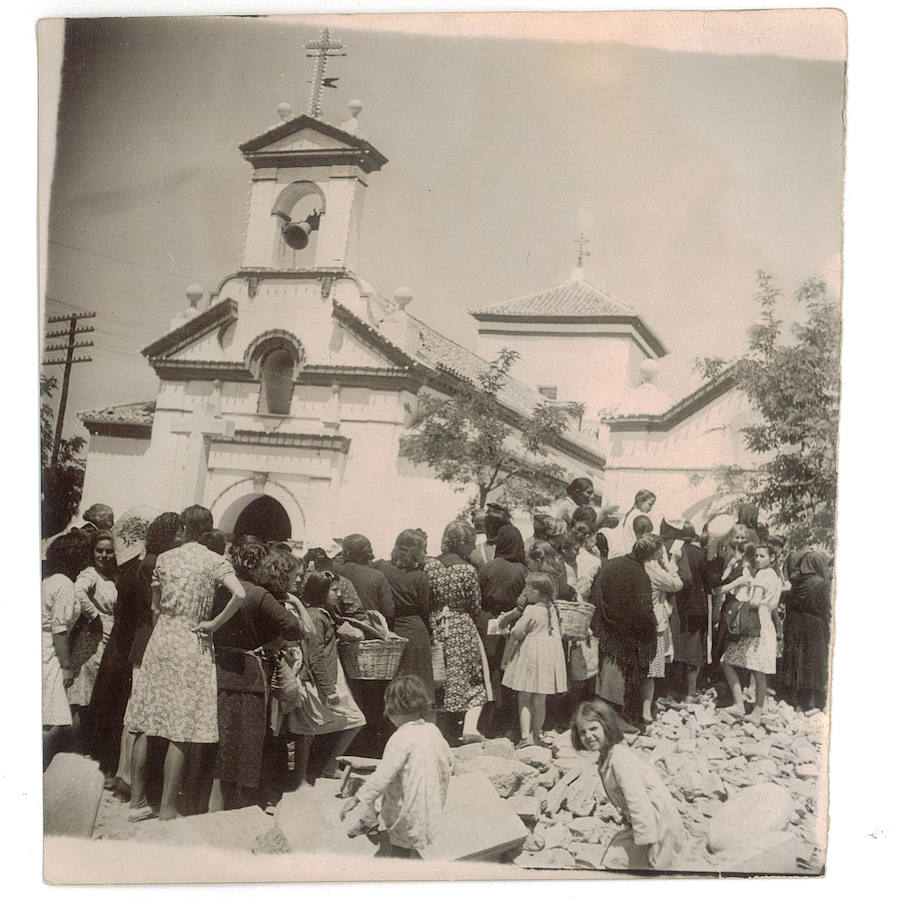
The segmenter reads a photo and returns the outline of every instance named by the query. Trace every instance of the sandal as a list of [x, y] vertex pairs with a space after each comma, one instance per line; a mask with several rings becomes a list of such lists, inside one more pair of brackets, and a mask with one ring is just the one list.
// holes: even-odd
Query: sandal
[[463, 733], [461, 736], [459, 741], [461, 745], [480, 743], [484, 741], [485, 737], [480, 733]]
[[515, 746], [516, 750], [533, 746], [537, 743], [530, 739], [521, 739]]
[[155, 812], [151, 806], [145, 804], [145, 806], [129, 810], [128, 817], [128, 823], [137, 823], [151, 818], [155, 816]]

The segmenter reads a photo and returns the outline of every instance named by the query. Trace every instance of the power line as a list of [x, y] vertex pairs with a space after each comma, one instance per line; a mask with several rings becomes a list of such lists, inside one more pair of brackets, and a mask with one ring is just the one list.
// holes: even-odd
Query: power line
[[188, 272], [184, 269], [176, 268], [170, 268], [166, 269], [109, 254], [91, 250], [54, 240], [48, 240], [48, 244], [117, 263], [153, 271], [169, 275], [182, 275], [189, 278], [195, 277], [197, 272]]

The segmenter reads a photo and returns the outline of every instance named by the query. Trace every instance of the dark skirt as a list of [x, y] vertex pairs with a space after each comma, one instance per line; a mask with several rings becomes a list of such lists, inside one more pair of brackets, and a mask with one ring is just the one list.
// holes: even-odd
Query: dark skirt
[[396, 675], [413, 674], [419, 676], [424, 682], [431, 701], [434, 702], [434, 686], [431, 649], [431, 640], [427, 629], [421, 618], [417, 616], [400, 616], [395, 619], [394, 632], [399, 636], [406, 638], [408, 642], [400, 661]]
[[788, 613], [784, 626], [784, 652], [779, 665], [779, 680], [787, 689], [825, 691], [828, 683], [829, 645], [829, 627], [825, 621], [814, 615], [793, 611]]
[[598, 689], [602, 698], [606, 692], [606, 700], [617, 703], [610, 692], [618, 692], [620, 681], [624, 716], [630, 719], [637, 719], [641, 709], [641, 686], [649, 671], [649, 667], [656, 650], [656, 641], [645, 643], [631, 635], [607, 630], [601, 625], [598, 636], [598, 658], [601, 670], [598, 680]]
[[92, 694], [89, 718], [88, 750], [91, 756], [99, 762], [100, 768], [105, 774], [112, 775], [117, 771], [125, 710], [131, 694], [132, 682], [132, 667], [128, 657], [129, 645], [124, 644], [115, 624], [102, 656]]
[[222, 781], [235, 784], [243, 789], [256, 789], [260, 783], [263, 749], [266, 733], [266, 701], [264, 693], [243, 692], [220, 690], [218, 694], [218, 718], [219, 738], [214, 777]]
[[682, 631], [677, 606], [673, 610], [670, 622], [674, 653], [673, 661], [687, 664], [696, 667], [703, 667], [707, 662], [707, 624], [704, 620], [702, 625], [693, 629]]

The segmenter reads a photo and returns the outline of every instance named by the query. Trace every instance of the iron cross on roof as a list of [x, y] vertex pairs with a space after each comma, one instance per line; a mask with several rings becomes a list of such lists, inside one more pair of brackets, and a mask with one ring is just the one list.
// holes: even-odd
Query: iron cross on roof
[[304, 45], [307, 52], [307, 57], [316, 59], [311, 86], [309, 108], [309, 115], [315, 118], [321, 118], [322, 89], [326, 87], [335, 87], [334, 83], [338, 78], [325, 78], [327, 61], [329, 57], [338, 56], [346, 56], [343, 43], [337, 40], [331, 40], [329, 28], [324, 28], [318, 40], [309, 41]]
[[586, 245], [591, 241], [584, 236], [583, 232], [581, 232], [578, 239], [573, 242], [578, 246], [577, 265], [578, 268], [582, 268], [583, 264], [584, 258], [590, 256], [590, 252], [585, 249]]

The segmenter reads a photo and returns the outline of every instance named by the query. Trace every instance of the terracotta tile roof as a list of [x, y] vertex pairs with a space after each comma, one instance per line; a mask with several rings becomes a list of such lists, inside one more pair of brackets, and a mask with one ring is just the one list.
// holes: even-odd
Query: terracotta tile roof
[[155, 401], [143, 401], [84, 411], [79, 412], [77, 416], [89, 431], [93, 432], [92, 428], [105, 425], [123, 425], [144, 428], [152, 428], [156, 404]]
[[468, 312], [479, 322], [515, 321], [533, 323], [547, 322], [560, 323], [623, 323], [632, 325], [657, 355], [662, 356], [667, 354], [667, 349], [659, 338], [643, 320], [636, 309], [602, 291], [581, 277], [575, 277], [563, 283], [548, 289], [512, 298]]
[[552, 288], [509, 299], [470, 312], [478, 321], [484, 316], [516, 317], [521, 316], [559, 317], [604, 317], [638, 316], [635, 309], [605, 293], [586, 280], [574, 278]]

